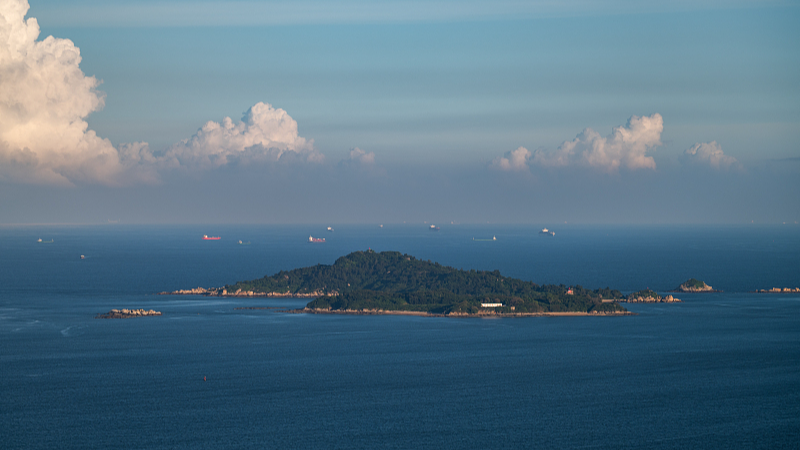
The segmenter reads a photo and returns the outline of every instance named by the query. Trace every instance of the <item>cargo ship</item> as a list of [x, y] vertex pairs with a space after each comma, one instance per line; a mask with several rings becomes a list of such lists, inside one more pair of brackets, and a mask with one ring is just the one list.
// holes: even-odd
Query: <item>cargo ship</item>
[[541, 235], [547, 235], [554, 236], [556, 232], [548, 230], [547, 228], [543, 228], [539, 233]]
[[309, 236], [308, 242], [313, 243], [323, 243], [325, 242], [325, 238], [314, 238], [313, 236]]
[[431, 225], [429, 229], [432, 231], [438, 231], [441, 229], [437, 226], [433, 225]]
[[204, 234], [202, 240], [219, 240], [222, 238], [220, 237], [212, 237], [205, 235]]

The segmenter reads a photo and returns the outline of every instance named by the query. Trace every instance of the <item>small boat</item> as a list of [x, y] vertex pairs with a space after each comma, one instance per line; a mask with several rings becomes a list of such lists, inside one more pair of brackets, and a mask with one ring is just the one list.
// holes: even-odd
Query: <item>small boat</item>
[[80, 255], [80, 259], [85, 259], [85, 256], [84, 255]]
[[335, 230], [332, 227], [328, 226], [327, 229], [328, 232], [332, 232]]
[[215, 237], [211, 236], [203, 235], [203, 240], [219, 240], [222, 238], [220, 237]]
[[431, 225], [429, 229], [432, 231], [439, 231], [440, 229], [440, 228], [434, 225]]
[[539, 233], [541, 235], [547, 235], [554, 236], [556, 232], [548, 230], [547, 228], [543, 228]]
[[240, 245], [249, 245], [251, 244], [250, 241], [244, 242], [241, 240], [239, 240], [238, 243]]
[[325, 238], [314, 238], [313, 236], [309, 236], [309, 238], [308, 242], [311, 243], [323, 243], [325, 242]]
[[383, 224], [379, 224], [381, 225], [378, 227], [383, 228]]

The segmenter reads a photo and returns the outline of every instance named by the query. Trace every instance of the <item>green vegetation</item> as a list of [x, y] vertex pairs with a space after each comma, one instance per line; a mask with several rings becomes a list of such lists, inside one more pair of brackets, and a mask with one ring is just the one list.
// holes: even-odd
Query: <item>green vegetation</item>
[[655, 292], [649, 289], [641, 290], [631, 294], [626, 297], [630, 299], [641, 298], [648, 298], [661, 299], [662, 297]]
[[705, 282], [692, 278], [682, 284], [683, 287], [690, 288], [701, 289], [706, 287], [706, 286]]
[[225, 287], [229, 292], [240, 289], [244, 291], [304, 294], [319, 292], [324, 294], [308, 304], [309, 309], [419, 311], [444, 314], [457, 313], [476, 313], [482, 310], [481, 303], [503, 303], [502, 307], [490, 309], [499, 313], [579, 312], [602, 312], [625, 311], [616, 301], [603, 303], [602, 299], [623, 299], [620, 291], [609, 289], [588, 290], [578, 286], [572, 286], [572, 294], [567, 294], [568, 287], [561, 285], [540, 285], [530, 282], [501, 276], [499, 271], [460, 270], [429, 261], [418, 260], [412, 256], [395, 252], [358, 251], [340, 258], [332, 265], [319, 265], [282, 272], [256, 280], [239, 282]]

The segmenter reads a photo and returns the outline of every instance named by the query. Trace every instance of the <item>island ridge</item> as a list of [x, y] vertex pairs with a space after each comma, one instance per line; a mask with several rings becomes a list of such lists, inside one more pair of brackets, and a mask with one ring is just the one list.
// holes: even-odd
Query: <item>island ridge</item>
[[460, 270], [397, 252], [377, 252], [370, 250], [354, 252], [339, 258], [331, 265], [319, 265], [286, 271], [254, 280], [242, 281], [221, 288], [181, 290], [171, 294], [195, 294], [221, 296], [233, 296], [302, 297], [313, 298], [301, 312], [356, 313], [415, 313], [445, 315], [493, 315], [592, 314], [629, 314], [618, 302], [624, 297], [620, 291], [608, 288], [591, 290], [580, 286], [544, 285], [503, 276], [497, 271]]

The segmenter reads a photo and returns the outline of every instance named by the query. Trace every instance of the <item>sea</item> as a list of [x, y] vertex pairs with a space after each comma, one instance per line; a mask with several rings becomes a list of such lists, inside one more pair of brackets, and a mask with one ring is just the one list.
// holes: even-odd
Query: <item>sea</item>
[[[752, 290], [800, 286], [800, 229], [797, 225], [669, 226], [438, 224], [439, 232], [421, 224], [332, 225], [253, 225], [140, 226], [0, 225], [0, 449], [515, 449], [534, 448], [641, 449], [800, 448], [800, 294], [756, 294]], [[288, 314], [282, 310], [303, 307], [308, 300], [157, 295], [160, 291], [224, 285], [315, 264], [329, 264], [352, 251], [397, 251], [458, 268], [489, 270], [538, 283], [618, 289], [626, 293], [647, 288], [663, 293], [694, 277], [724, 292], [676, 295], [683, 303], [623, 305], [637, 315], [618, 317], [462, 318]], [[116, 308], [143, 308], [161, 311], [163, 316], [104, 321], [94, 316]], [[309, 244], [309, 236], [327, 238], [325, 243]], [[546, 225], [556, 236], [538, 233]], [[203, 234], [222, 239], [203, 241]]]

